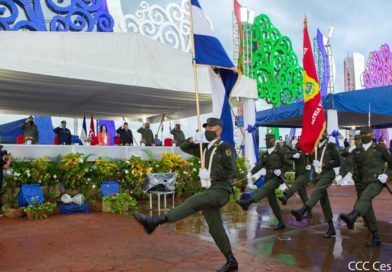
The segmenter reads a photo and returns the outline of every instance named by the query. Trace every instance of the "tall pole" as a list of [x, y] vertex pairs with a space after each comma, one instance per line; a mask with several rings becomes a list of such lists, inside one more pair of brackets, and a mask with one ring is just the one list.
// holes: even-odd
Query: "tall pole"
[[[190, 14], [190, 27], [191, 31], [190, 36], [191, 34], [192, 50], [192, 62], [193, 66], [194, 82], [195, 95], [196, 103], [197, 118], [198, 132], [201, 133], [201, 126], [200, 111], [199, 98], [198, 87], [197, 66], [196, 68], [195, 51], [194, 35], [193, 26], [193, 19], [192, 4], [191, 0], [189, 0]], [[205, 168], [205, 163], [203, 159], [203, 150], [202, 143], [200, 140], [199, 144], [200, 152], [201, 168]]]

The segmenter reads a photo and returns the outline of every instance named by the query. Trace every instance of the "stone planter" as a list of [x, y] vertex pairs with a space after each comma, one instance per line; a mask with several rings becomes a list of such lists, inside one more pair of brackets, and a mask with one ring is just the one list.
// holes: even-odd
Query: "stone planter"
[[14, 209], [9, 209], [4, 211], [4, 216], [8, 218], [19, 218], [25, 215], [25, 213], [23, 209], [24, 208], [18, 208]]

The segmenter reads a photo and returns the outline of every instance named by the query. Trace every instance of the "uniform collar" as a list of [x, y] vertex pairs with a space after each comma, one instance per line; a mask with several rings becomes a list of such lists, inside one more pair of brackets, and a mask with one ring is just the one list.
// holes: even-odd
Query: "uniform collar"
[[274, 153], [275, 147], [276, 146], [269, 148], [267, 150], [268, 154], [271, 154], [273, 151]]
[[209, 150], [216, 142], [220, 140], [220, 138], [216, 138], [218, 139], [215, 139], [210, 142], [209, 141], [208, 148]]
[[362, 144], [363, 149], [366, 151], [367, 151], [372, 144], [372, 141], [366, 144]]

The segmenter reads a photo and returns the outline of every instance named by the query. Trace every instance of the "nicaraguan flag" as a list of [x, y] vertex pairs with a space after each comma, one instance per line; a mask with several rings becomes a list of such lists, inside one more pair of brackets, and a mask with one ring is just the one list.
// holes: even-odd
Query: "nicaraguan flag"
[[85, 113], [84, 115], [82, 129], [80, 136], [80, 140], [83, 144], [84, 146], [87, 140], [87, 131], [86, 122]]
[[222, 120], [223, 124], [222, 140], [227, 142], [234, 146], [233, 124], [229, 99], [230, 94], [238, 78], [238, 74], [234, 70], [235, 66], [228, 56], [219, 40], [214, 36], [212, 28], [203, 11], [198, 1], [199, 0], [191, 0], [192, 7], [193, 27], [195, 51], [194, 53], [196, 64], [210, 66], [210, 74], [213, 108], [213, 116]]

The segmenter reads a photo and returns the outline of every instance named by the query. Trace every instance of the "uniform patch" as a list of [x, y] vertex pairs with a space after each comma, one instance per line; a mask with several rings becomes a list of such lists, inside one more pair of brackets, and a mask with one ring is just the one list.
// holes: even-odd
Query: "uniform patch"
[[233, 152], [229, 149], [226, 149], [225, 154], [226, 152], [226, 156], [231, 157], [232, 153]]

